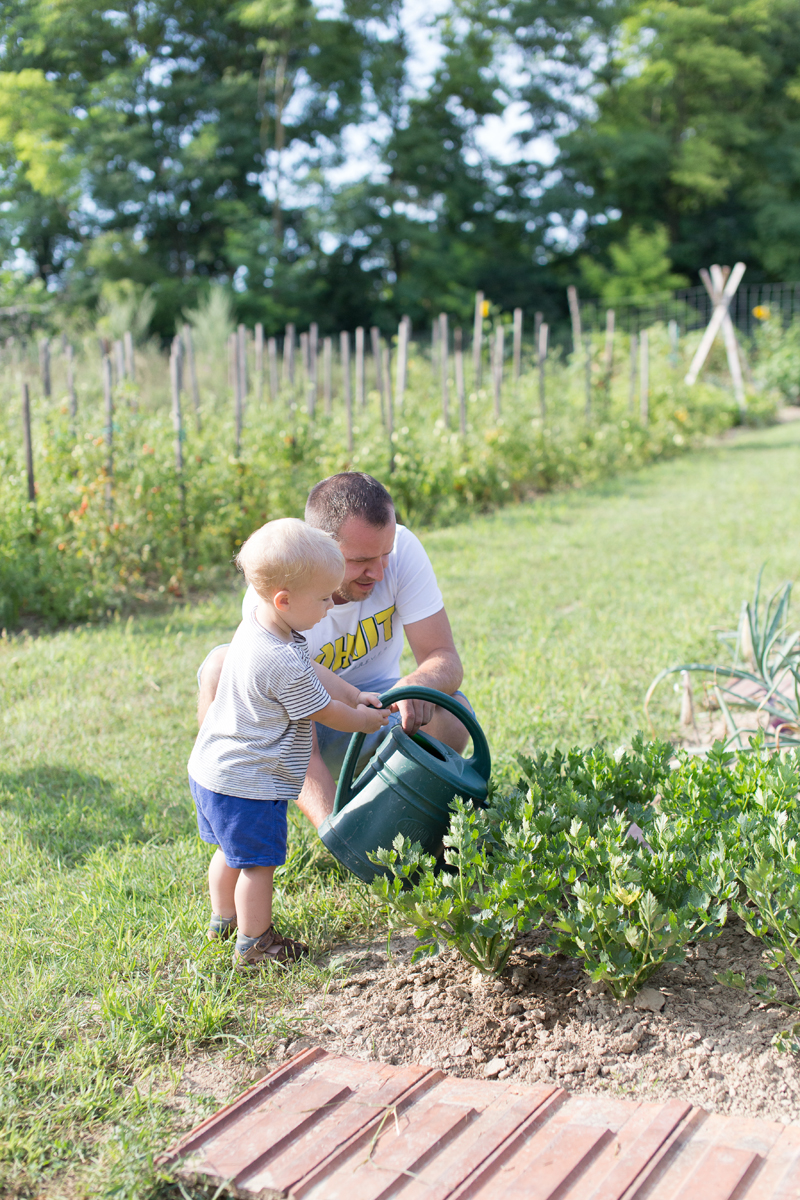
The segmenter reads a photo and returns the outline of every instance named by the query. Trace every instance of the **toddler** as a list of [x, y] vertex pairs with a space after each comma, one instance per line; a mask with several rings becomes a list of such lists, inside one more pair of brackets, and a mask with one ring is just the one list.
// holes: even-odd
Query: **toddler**
[[344, 574], [344, 559], [332, 537], [296, 519], [280, 519], [268, 523], [248, 537], [235, 561], [258, 595], [258, 605], [239, 625], [224, 662], [218, 689], [200, 730], [187, 767], [201, 839], [217, 846], [208, 869], [212, 913], [209, 938], [237, 935], [233, 962], [238, 969], [298, 959], [308, 948], [277, 933], [272, 922], [272, 887], [275, 868], [286, 861], [287, 801], [298, 799], [310, 760], [313, 720], [340, 732], [376, 732], [389, 721], [376, 693], [362, 693], [322, 665], [311, 662], [303, 632], [327, 615]]

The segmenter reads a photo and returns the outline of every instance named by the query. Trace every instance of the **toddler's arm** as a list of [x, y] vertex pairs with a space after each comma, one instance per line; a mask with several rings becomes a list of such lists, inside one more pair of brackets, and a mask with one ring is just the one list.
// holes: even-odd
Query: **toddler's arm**
[[333, 698], [329, 704], [311, 715], [311, 719], [340, 732], [357, 732], [372, 733], [377, 731], [388, 723], [388, 712], [363, 703], [353, 706]]

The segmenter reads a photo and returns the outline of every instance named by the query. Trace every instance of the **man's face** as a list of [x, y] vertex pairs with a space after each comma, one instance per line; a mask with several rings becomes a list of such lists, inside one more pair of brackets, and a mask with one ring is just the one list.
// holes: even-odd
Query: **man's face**
[[375, 585], [382, 581], [395, 538], [396, 522], [394, 516], [383, 527], [376, 527], [357, 517], [348, 518], [340, 528], [337, 542], [345, 560], [345, 572], [343, 581], [334, 597], [340, 603], [351, 601], [361, 601], [370, 596]]

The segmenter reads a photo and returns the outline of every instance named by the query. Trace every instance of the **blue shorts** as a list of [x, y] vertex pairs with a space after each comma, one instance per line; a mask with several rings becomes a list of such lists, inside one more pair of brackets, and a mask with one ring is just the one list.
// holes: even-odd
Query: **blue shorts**
[[199, 835], [203, 841], [219, 846], [229, 867], [236, 869], [258, 866], [279, 866], [285, 863], [287, 842], [287, 801], [256, 800], [216, 793], [201, 786], [189, 776], [190, 789], [195, 803]]

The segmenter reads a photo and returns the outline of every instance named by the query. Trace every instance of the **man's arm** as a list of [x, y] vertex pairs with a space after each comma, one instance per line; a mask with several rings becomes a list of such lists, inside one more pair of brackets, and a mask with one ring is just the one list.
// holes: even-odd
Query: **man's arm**
[[[432, 688], [451, 695], [459, 688], [463, 678], [463, 669], [454, 641], [446, 611], [443, 607], [439, 612], [405, 626], [404, 631], [417, 664], [416, 670], [400, 680], [397, 686], [420, 686]], [[428, 725], [434, 714], [435, 706], [427, 701], [417, 700], [401, 701], [399, 706], [404, 730], [411, 735], [424, 725]]]

